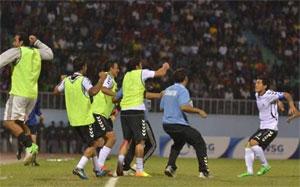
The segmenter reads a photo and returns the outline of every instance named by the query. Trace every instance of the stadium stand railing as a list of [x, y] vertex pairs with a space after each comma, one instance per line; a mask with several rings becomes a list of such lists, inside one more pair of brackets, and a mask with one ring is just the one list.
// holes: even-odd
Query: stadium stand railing
[[[193, 104], [194, 106], [205, 110], [207, 113], [212, 114], [236, 115], [257, 115], [258, 112], [255, 100], [238, 99], [226, 100], [228, 99], [205, 98], [192, 98]], [[46, 109], [65, 109], [65, 104], [64, 95], [54, 95], [50, 92], [40, 92], [39, 97], [41, 104], [41, 108]], [[148, 102], [149, 108], [148, 106], [150, 112], [160, 112], [159, 104], [161, 103], [159, 99]], [[0, 107], [5, 108], [5, 103], [8, 97], [8, 91], [0, 91], [1, 97]], [[287, 112], [284, 112], [283, 115], [287, 115]], [[300, 102], [294, 102], [298, 104]]]

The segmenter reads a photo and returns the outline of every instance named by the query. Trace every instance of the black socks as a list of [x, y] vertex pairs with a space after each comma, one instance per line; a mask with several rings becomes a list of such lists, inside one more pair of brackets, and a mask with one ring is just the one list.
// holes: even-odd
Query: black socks
[[18, 136], [18, 140], [26, 147], [30, 147], [32, 144], [32, 140], [27, 136], [26, 136], [24, 132], [22, 133]]

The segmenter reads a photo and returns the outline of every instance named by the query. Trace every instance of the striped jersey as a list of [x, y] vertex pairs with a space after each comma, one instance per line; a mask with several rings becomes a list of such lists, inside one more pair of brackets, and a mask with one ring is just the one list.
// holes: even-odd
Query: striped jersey
[[256, 97], [256, 101], [259, 112], [260, 128], [261, 129], [267, 129], [278, 130], [278, 126], [277, 128], [278, 122], [278, 118], [279, 114], [278, 113], [277, 100], [283, 99], [284, 97], [283, 92], [276, 92], [271, 90], [267, 90], [262, 96], [259, 96], [257, 92], [255, 95]]

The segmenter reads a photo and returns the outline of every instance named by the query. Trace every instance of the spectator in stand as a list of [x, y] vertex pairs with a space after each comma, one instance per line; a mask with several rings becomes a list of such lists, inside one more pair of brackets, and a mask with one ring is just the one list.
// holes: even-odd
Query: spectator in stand
[[[295, 1], [275, 2], [232, 2], [210, 1], [198, 1], [151, 2], [145, 1], [99, 2], [91, 2], [79, 3], [75, 1], [65, 2], [56, 1], [6, 2], [2, 2], [3, 10], [2, 15], [8, 19], [2, 21], [1, 34], [1, 51], [9, 47], [9, 33], [14, 30], [29, 27], [34, 28], [38, 35], [42, 35], [45, 42], [50, 43], [56, 55], [55, 63], [44, 63], [40, 79], [42, 91], [50, 91], [58, 80], [49, 77], [57, 77], [61, 74], [68, 74], [72, 69], [70, 63], [78, 54], [79, 50], [92, 67], [89, 73], [91, 81], [97, 77], [96, 70], [109, 60], [120, 62], [120, 77], [117, 82], [122, 80], [130, 55], [141, 56], [147, 61], [150, 69], [157, 69], [161, 64], [164, 58], [168, 58], [174, 68], [185, 67], [190, 77], [198, 77], [191, 80], [188, 89], [192, 90], [199, 80], [205, 84], [204, 90], [191, 92], [191, 97], [207, 97], [208, 92], [210, 97], [224, 98], [223, 90], [215, 89], [213, 78], [218, 82], [226, 81], [223, 87], [234, 86], [239, 91], [244, 85], [251, 87], [257, 74], [263, 71], [269, 75], [273, 62], [265, 63], [261, 52], [257, 44], [249, 44], [248, 38], [243, 34], [242, 30], [251, 30], [258, 34], [271, 50], [280, 60], [276, 62], [280, 69], [274, 78], [277, 89], [281, 90], [285, 85], [299, 100], [299, 68], [295, 68], [299, 59], [299, 34], [300, 27], [299, 18], [299, 2]], [[4, 75], [0, 82], [0, 86], [6, 88], [10, 75], [4, 70]], [[162, 89], [171, 84], [171, 80], [167, 83], [155, 79], [156, 88]], [[234, 18], [227, 5], [231, 5], [239, 16]], [[288, 80], [287, 86], [281, 81], [286, 75]], [[234, 94], [234, 98], [239, 98], [238, 94]], [[14, 17], [9, 16], [14, 13]]]

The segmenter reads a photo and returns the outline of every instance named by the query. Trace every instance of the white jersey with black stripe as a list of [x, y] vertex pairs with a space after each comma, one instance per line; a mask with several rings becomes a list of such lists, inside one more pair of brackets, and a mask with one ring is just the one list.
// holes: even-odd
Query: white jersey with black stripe
[[280, 99], [284, 98], [283, 93], [284, 92], [276, 92], [271, 90], [267, 90], [262, 96], [259, 96], [257, 92], [255, 95], [256, 97], [256, 101], [259, 112], [260, 125], [260, 129], [267, 129], [278, 130], [278, 126], [277, 128], [278, 122], [278, 118], [279, 114], [278, 113], [277, 100]]

